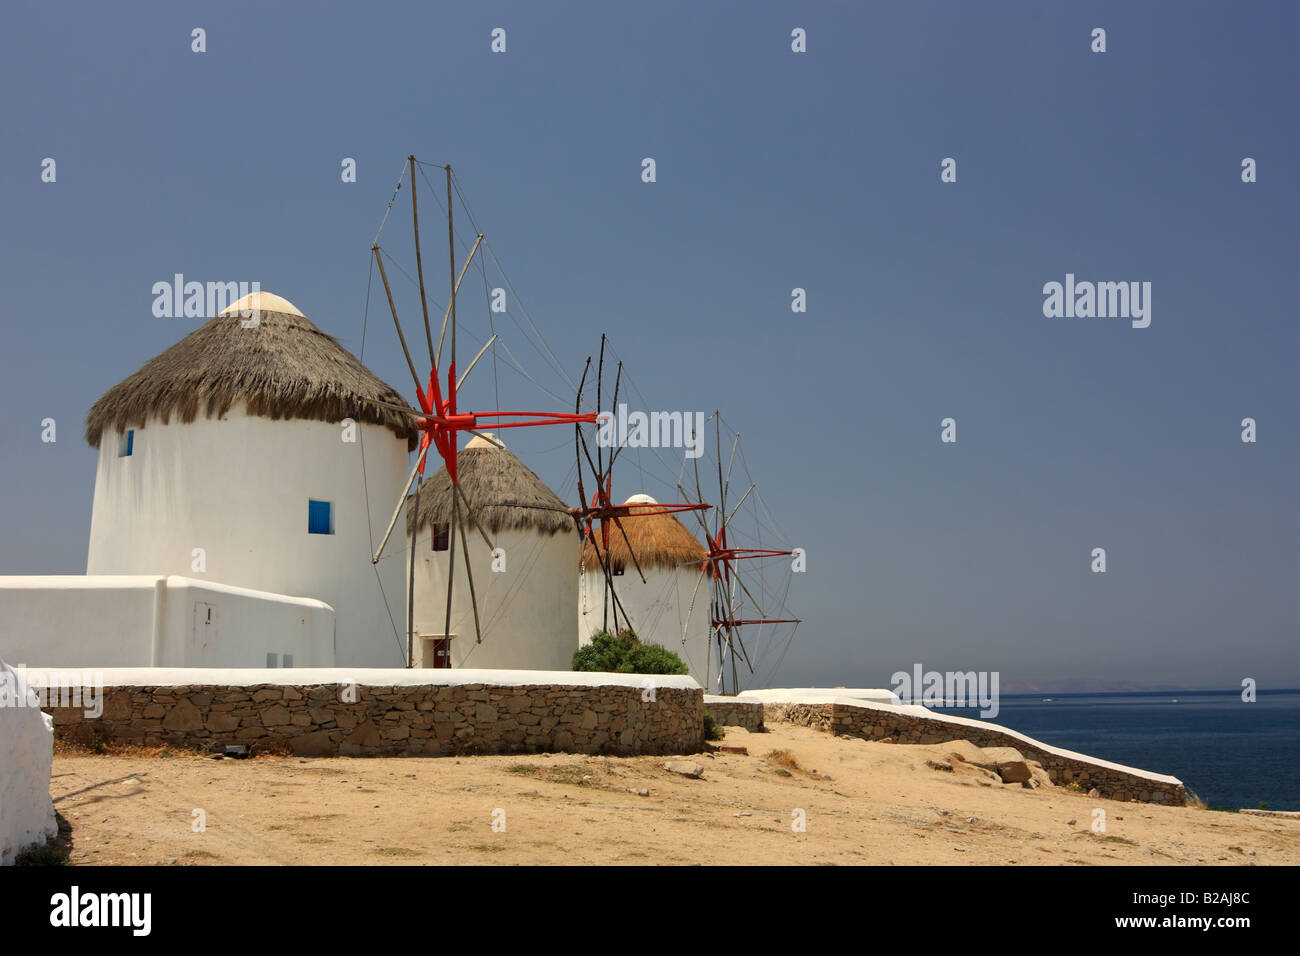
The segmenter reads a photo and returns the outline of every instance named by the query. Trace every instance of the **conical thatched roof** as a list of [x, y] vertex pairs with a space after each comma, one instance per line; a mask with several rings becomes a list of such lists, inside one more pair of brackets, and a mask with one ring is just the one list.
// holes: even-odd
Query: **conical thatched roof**
[[[625, 503], [638, 505], [630, 509], [629, 516], [619, 521], [627, 538], [611, 522], [610, 531], [609, 556], [613, 568], [624, 571], [633, 566], [628, 547], [629, 542], [642, 571], [648, 571], [652, 568], [673, 569], [692, 561], [697, 569], [707, 556], [707, 551], [674, 514], [654, 514], [656, 501], [648, 496], [636, 494]], [[599, 530], [593, 529], [594, 542], [590, 537], [584, 542], [582, 558], [586, 567], [599, 569], [601, 561], [597, 546], [601, 536]]]
[[385, 426], [407, 440], [409, 449], [417, 442], [412, 416], [376, 403], [406, 404], [400, 395], [361, 364], [331, 336], [323, 332], [285, 300], [263, 292], [258, 325], [244, 328], [237, 303], [148, 362], [105, 394], [87, 413], [86, 440], [97, 448], [105, 429], [143, 428], [154, 415], [167, 423], [174, 415], [187, 424], [200, 416], [218, 417], [242, 402], [250, 415], [276, 419], [305, 419], [337, 423], [346, 418]]
[[[491, 534], [507, 530], [529, 530], [546, 535], [577, 531], [567, 506], [532, 471], [495, 439], [489, 441], [476, 436], [457, 454], [458, 478], [463, 500], [469, 503], [479, 524]], [[453, 492], [449, 474], [444, 466], [422, 484], [419, 493], [419, 521], [421, 529], [436, 524], [450, 526], [453, 512]], [[407, 534], [411, 534], [414, 518], [411, 496], [407, 498]]]

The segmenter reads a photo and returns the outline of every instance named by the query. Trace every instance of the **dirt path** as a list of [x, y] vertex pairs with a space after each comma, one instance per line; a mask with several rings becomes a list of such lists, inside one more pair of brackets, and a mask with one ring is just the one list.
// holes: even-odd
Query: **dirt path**
[[[834, 738], [803, 728], [780, 725], [760, 735], [729, 728], [724, 745], [747, 747], [750, 755], [719, 753], [681, 758], [616, 758], [551, 755], [448, 758], [217, 760], [195, 757], [56, 756], [51, 786], [56, 808], [71, 827], [71, 862], [78, 864], [762, 864], [789, 863], [1150, 864], [1300, 864], [1300, 821], [1091, 799], [1062, 789], [1033, 791], [1002, 784], [976, 768], [956, 763], [950, 772], [926, 765], [945, 756], [945, 746], [905, 746]], [[694, 780], [663, 769], [669, 759], [702, 765], [704, 777]], [[1091, 832], [1094, 807], [1106, 810], [1106, 833]], [[804, 812], [806, 831], [794, 831], [795, 810]], [[203, 812], [207, 829], [195, 833], [196, 809]], [[786, 750], [790, 760], [766, 755]]]

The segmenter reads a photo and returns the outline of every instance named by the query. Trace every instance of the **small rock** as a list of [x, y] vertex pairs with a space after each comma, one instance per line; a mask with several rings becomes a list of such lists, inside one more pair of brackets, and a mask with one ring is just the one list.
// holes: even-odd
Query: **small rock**
[[1077, 821], [1073, 818], [1066, 822], [1067, 827], [1068, 826], [1073, 826], [1075, 825]]
[[1100, 798], [1100, 793], [1097, 788], [1093, 788], [1088, 791], [1088, 797], [1095, 799]]
[[702, 775], [703, 771], [703, 767], [699, 764], [686, 761], [669, 761], [664, 764], [664, 769], [677, 774], [693, 779], [699, 779]]

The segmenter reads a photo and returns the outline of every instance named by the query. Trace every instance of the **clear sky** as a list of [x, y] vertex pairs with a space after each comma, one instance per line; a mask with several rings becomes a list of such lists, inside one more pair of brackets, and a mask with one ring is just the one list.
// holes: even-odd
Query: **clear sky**
[[[559, 3], [6, 4], [0, 17], [0, 274], [6, 294], [0, 394], [0, 573], [84, 572], [96, 456], [81, 436], [86, 411], [103, 392], [199, 324], [152, 316], [152, 285], [179, 273], [200, 281], [260, 281], [359, 353], [368, 277], [368, 249], [405, 156], [450, 163], [532, 317], [573, 378], [606, 331], [650, 408], [721, 410], [743, 437], [750, 468], [783, 528], [808, 553], [808, 572], [793, 579], [789, 605], [806, 621], [774, 682], [882, 686], [896, 669], [999, 670], [1004, 682], [1075, 678], [1220, 687], [1300, 685], [1297, 324], [1299, 6], [1287, 3]], [[1043, 285], [1082, 280], [1151, 282], [1151, 326], [1140, 330], [1121, 318], [1045, 318]], [[381, 299], [372, 298], [365, 362], [406, 394], [411, 388]], [[561, 495], [572, 450], [554, 436], [516, 449]], [[509, 325], [500, 330], [531, 374], [553, 391], [564, 383]], [[546, 396], [498, 368], [500, 391], [550, 409]], [[445, 302], [446, 244], [428, 267]], [[956, 419], [957, 443], [940, 442], [940, 419]], [[1242, 183], [1242, 158], [1256, 159], [1258, 182]], [[656, 159], [657, 182], [641, 182], [642, 158]], [[940, 182], [941, 161], [956, 159], [957, 182]], [[791, 51], [793, 28], [807, 30], [807, 53]], [[340, 181], [343, 158], [356, 159], [357, 182]], [[1257, 420], [1258, 441], [1241, 442], [1244, 417]], [[45, 417], [57, 420], [57, 442], [40, 442]], [[807, 312], [791, 312], [793, 288], [806, 289]], [[1090, 571], [1095, 547], [1106, 548], [1107, 572]], [[1093, 28], [1106, 29], [1106, 53], [1091, 52]], [[506, 30], [506, 53], [489, 50], [495, 27]], [[206, 30], [206, 53], [191, 52], [193, 28]], [[44, 158], [56, 160], [56, 182], [41, 181]]]

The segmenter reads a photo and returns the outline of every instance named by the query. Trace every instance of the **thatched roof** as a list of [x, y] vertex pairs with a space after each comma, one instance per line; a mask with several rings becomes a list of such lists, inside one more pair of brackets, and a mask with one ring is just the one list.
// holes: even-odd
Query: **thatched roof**
[[[619, 521], [628, 540], [611, 522], [609, 556], [613, 568], [624, 571], [633, 566], [628, 547], [629, 542], [642, 570], [647, 571], [653, 568], [673, 569], [690, 562], [696, 562], [695, 567], [707, 557], [707, 550], [674, 514], [655, 514], [655, 501], [647, 496], [637, 494], [626, 503], [645, 502], [630, 509], [629, 516]], [[593, 529], [593, 537], [584, 542], [582, 558], [586, 567], [599, 569], [601, 563], [598, 547], [601, 536], [599, 530]]]
[[[463, 500], [469, 503], [479, 524], [492, 535], [503, 530], [529, 530], [546, 535], [577, 531], [567, 507], [540, 478], [502, 445], [476, 436], [457, 455], [458, 478]], [[422, 484], [419, 494], [419, 527], [425, 528], [435, 524], [450, 526], [453, 512], [453, 496], [450, 478], [444, 466]], [[407, 507], [407, 535], [411, 533], [415, 516], [410, 496]]]
[[385, 426], [406, 440], [412, 449], [417, 439], [412, 417], [376, 402], [407, 405], [399, 394], [361, 364], [331, 336], [323, 332], [285, 300], [265, 294], [265, 301], [290, 311], [261, 310], [258, 325], [245, 329], [235, 305], [194, 331], [115, 386], [94, 404], [87, 416], [86, 440], [98, 448], [103, 431], [143, 428], [154, 415], [167, 423], [174, 415], [187, 424], [200, 416], [219, 417], [241, 402], [251, 415], [275, 419], [305, 419], [337, 423], [346, 418]]

